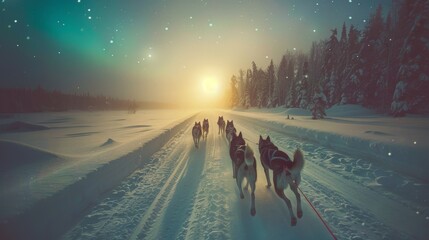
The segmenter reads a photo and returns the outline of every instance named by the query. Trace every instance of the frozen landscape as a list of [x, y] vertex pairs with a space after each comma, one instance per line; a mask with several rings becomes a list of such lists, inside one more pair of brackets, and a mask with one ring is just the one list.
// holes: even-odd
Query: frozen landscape
[[[303, 150], [306, 161], [300, 187], [338, 239], [424, 239], [429, 233], [429, 190], [427, 172], [429, 132], [427, 117], [413, 116], [393, 120], [355, 105], [333, 107], [328, 111], [328, 119], [315, 121], [303, 110], [278, 108], [269, 110], [235, 110], [187, 111], [165, 110], [141, 111], [134, 115], [119, 111], [111, 112], [78, 112], [2, 115], [0, 128], [1, 170], [1, 235], [12, 238], [115, 239], [259, 239], [263, 238], [316, 239], [333, 239], [327, 228], [303, 197], [303, 216], [295, 227], [290, 226], [287, 208], [271, 188], [267, 189], [256, 143], [260, 135], [269, 136], [278, 147], [290, 154], [298, 147]], [[255, 149], [258, 173], [256, 192], [256, 217], [249, 214], [249, 194], [245, 190], [245, 199], [240, 199], [238, 190], [233, 180], [227, 140], [223, 135], [218, 135], [216, 123], [218, 115], [234, 120], [237, 130], [242, 132], [248, 144]], [[210, 124], [208, 139], [197, 150], [193, 145], [191, 130], [193, 123], [208, 117]], [[295, 207], [295, 199], [291, 191], [285, 190]], [[295, 119], [287, 119], [288, 114]]]
[[[74, 0], [17, 1], [1, 0], [0, 8], [0, 240], [100, 239], [182, 239], [187, 240], [260, 239], [429, 240], [429, 0], [311, 1], [282, 0], [248, 1], [193, 0], [173, 1], [128, 0], [120, 1]], [[234, 138], [233, 129], [228, 127], [228, 134], [218, 132], [217, 122], [221, 115], [229, 127], [233, 121], [238, 135]], [[242, 176], [249, 177], [239, 186]], [[269, 170], [272, 187], [266, 177]]]

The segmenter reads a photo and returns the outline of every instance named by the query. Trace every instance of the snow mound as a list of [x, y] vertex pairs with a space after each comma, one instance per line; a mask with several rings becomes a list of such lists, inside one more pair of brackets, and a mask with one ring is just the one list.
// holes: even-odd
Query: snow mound
[[8, 141], [0, 140], [0, 150], [1, 154], [0, 163], [0, 171], [5, 172], [13, 169], [18, 168], [24, 165], [39, 163], [48, 161], [59, 158], [58, 156], [50, 152], [31, 146], [25, 144]]
[[359, 105], [349, 104], [345, 104], [347, 105], [335, 105], [328, 109], [326, 111], [327, 116], [332, 117], [350, 117], [369, 116], [373, 116], [377, 114], [372, 110], [363, 107]]
[[33, 131], [46, 130], [50, 128], [41, 125], [37, 125], [19, 121], [16, 121], [14, 122], [0, 125], [0, 133], [5, 132], [22, 132]]
[[287, 115], [290, 115], [291, 117], [294, 116], [311, 116], [311, 114], [310, 110], [298, 108], [290, 108], [285, 111], [286, 116]]
[[367, 130], [369, 131], [365, 131], [365, 133], [370, 134], [378, 135], [391, 136], [392, 134], [387, 133], [379, 131]]
[[140, 128], [151, 127], [151, 125], [132, 125], [123, 127], [124, 128]]
[[109, 139], [104, 142], [104, 143], [100, 145], [100, 147], [104, 147], [109, 146], [116, 143], [116, 141], [115, 141], [111, 138], [109, 138]]

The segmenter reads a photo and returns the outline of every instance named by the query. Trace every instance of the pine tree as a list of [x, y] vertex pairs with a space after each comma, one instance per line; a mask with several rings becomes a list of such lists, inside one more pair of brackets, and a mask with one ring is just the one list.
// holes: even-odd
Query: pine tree
[[274, 98], [274, 92], [275, 76], [273, 60], [272, 61], [271, 59], [270, 64], [267, 69], [266, 78], [268, 87], [267, 85], [267, 89], [268, 95], [267, 103], [267, 107], [272, 107], [276, 104]]
[[257, 76], [258, 74], [257, 97], [257, 107], [261, 108], [266, 107], [267, 107], [268, 99], [268, 92], [267, 75], [261, 68], [260, 70], [259, 68]]
[[364, 106], [371, 107], [375, 107], [379, 101], [376, 94], [377, 90], [377, 81], [381, 76], [381, 71], [383, 63], [383, 59], [380, 59], [381, 54], [382, 56], [383, 46], [382, 34], [384, 27], [381, 4], [377, 9], [375, 14], [371, 16], [369, 21], [363, 33], [362, 46], [359, 56], [362, 64], [362, 80], [361, 78], [363, 97], [362, 102]]
[[244, 72], [241, 68], [239, 71], [238, 94], [239, 98], [238, 102], [240, 103], [238, 103], [240, 107], [244, 107], [245, 105], [245, 91], [246, 91], [245, 87]]
[[277, 75], [278, 83], [278, 87], [277, 91], [278, 93], [279, 105], [283, 106], [284, 104], [285, 106], [286, 95], [287, 83], [286, 79], [287, 75], [287, 62], [286, 55], [283, 55], [283, 56], [279, 65]]
[[296, 92], [295, 73], [295, 66], [294, 59], [290, 59], [288, 64], [287, 71], [286, 79], [287, 85], [289, 88], [287, 92], [286, 91], [287, 107], [292, 108], [297, 107], [296, 104]]
[[338, 66], [336, 70], [337, 71], [336, 75], [338, 76], [337, 86], [337, 90], [335, 102], [339, 102], [342, 103], [342, 99], [343, 95], [346, 76], [347, 72], [347, 68], [349, 56], [348, 49], [347, 31], [346, 27], [345, 22], [343, 24], [340, 41], [339, 42], [339, 54], [337, 66]]
[[363, 95], [360, 88], [362, 79], [362, 65], [359, 56], [360, 43], [359, 38], [360, 32], [351, 25], [349, 31], [348, 36], [347, 53], [347, 63], [345, 71], [346, 73], [344, 80], [342, 84], [342, 89], [341, 104], [354, 104], [359, 102], [363, 99]]
[[327, 105], [327, 101], [326, 97], [323, 92], [320, 86], [319, 86], [316, 91], [314, 96], [313, 97], [313, 101], [311, 106], [310, 109], [312, 113], [313, 119], [323, 119], [326, 115], [325, 110]]
[[300, 74], [300, 79], [297, 84], [297, 103], [298, 107], [303, 108], [301, 109], [306, 109], [309, 103], [308, 94], [308, 63], [306, 60], [303, 64], [302, 69], [302, 74]]
[[[416, 113], [429, 110], [428, 104], [429, 102], [429, 31], [429, 2], [424, 0], [419, 0], [415, 2], [407, 20], [411, 22], [411, 28], [407, 35], [403, 46], [400, 53], [400, 66], [397, 77], [398, 82], [396, 86], [391, 107], [391, 113], [395, 116], [403, 116], [407, 113]], [[403, 7], [409, 7], [404, 4]]]
[[230, 102], [230, 106], [233, 107], [238, 106], [238, 95], [237, 84], [237, 80], [235, 75], [234, 74], [231, 78], [230, 87], [231, 91]]
[[324, 63], [322, 68], [323, 70], [323, 89], [326, 96], [328, 96], [327, 100], [329, 105], [331, 106], [336, 103], [337, 99], [339, 99], [338, 93], [338, 79], [336, 73], [337, 65], [338, 47], [337, 30], [333, 28], [330, 40], [325, 44], [324, 59]]

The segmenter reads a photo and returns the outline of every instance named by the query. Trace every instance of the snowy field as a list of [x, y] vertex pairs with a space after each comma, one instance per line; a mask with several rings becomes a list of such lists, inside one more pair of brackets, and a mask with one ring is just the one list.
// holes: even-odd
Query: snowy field
[[[189, 111], [143, 111], [131, 116], [122, 112], [63, 113], [4, 116], [0, 119], [1, 185], [1, 215], [0, 236], [52, 238], [75, 239], [333, 239], [307, 202], [302, 197], [304, 215], [295, 227], [291, 227], [287, 208], [271, 188], [267, 189], [256, 143], [260, 135], [269, 136], [278, 147], [290, 154], [298, 147], [303, 150], [306, 162], [300, 187], [332, 230], [338, 239], [425, 239], [429, 234], [428, 138], [429, 134], [428, 118], [416, 116], [396, 119], [378, 115], [356, 106], [341, 106], [327, 111], [328, 119], [313, 121], [307, 111], [279, 108], [268, 111], [249, 110], [224, 111], [218, 110], [197, 112]], [[224, 136], [217, 134], [217, 115], [224, 115], [224, 119], [233, 119], [238, 131], [242, 131], [250, 146], [255, 150], [258, 166], [258, 176], [256, 192], [256, 217], [250, 216], [249, 192], [245, 192], [245, 199], [240, 199], [237, 187], [233, 179], [227, 141]], [[201, 121], [209, 117], [211, 133], [198, 150], [192, 145], [191, 130], [194, 121]], [[296, 210], [295, 198], [289, 189], [285, 191]], [[287, 113], [295, 119], [286, 119]]]

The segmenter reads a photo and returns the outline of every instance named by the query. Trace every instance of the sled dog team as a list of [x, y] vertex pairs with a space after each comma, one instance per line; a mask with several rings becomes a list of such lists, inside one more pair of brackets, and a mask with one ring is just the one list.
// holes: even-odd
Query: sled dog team
[[[271, 187], [271, 181], [269, 175], [269, 170], [273, 170], [273, 177], [274, 189], [276, 193], [286, 204], [290, 214], [292, 227], [297, 224], [297, 217], [301, 218], [303, 215], [301, 204], [301, 198], [298, 189], [301, 179], [301, 172], [304, 166], [304, 158], [302, 153], [299, 148], [295, 152], [292, 161], [284, 151], [279, 150], [277, 146], [272, 142], [269, 136], [265, 139], [260, 135], [258, 145], [260, 157], [260, 161], [264, 171], [267, 183], [267, 188]], [[223, 116], [219, 116], [217, 123], [219, 129], [218, 134], [225, 133], [227, 139], [229, 144], [229, 153], [232, 161], [233, 177], [236, 181], [240, 194], [240, 199], [244, 198], [242, 183], [245, 177], [247, 180], [247, 185], [250, 185], [251, 193], [251, 202], [250, 213], [253, 217], [256, 213], [255, 204], [255, 191], [257, 176], [257, 165], [253, 150], [246, 142], [241, 131], [237, 136], [237, 131], [232, 120], [225, 123]], [[198, 148], [201, 136], [206, 140], [209, 127], [208, 119], [204, 119], [202, 128], [200, 122], [196, 122], [192, 130], [192, 134], [194, 141], [195, 147]], [[291, 202], [284, 193], [289, 185], [297, 200], [297, 211], [295, 217]]]

